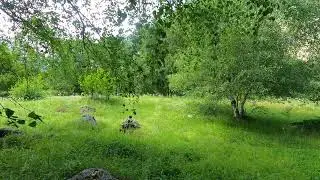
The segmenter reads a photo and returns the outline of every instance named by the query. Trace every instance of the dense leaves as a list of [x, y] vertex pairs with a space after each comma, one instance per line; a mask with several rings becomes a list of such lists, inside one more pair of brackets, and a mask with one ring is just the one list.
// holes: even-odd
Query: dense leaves
[[96, 94], [99, 94], [104, 95], [108, 98], [112, 93], [114, 88], [113, 79], [111, 79], [109, 73], [104, 71], [103, 69], [98, 69], [97, 71], [86, 75], [80, 83], [82, 88], [83, 88], [84, 92], [89, 94], [92, 96]]
[[[9, 45], [3, 43], [0, 47], [0, 58], [2, 91], [7, 91], [13, 87], [11, 94], [26, 99], [35, 99], [39, 96], [33, 93], [43, 91], [47, 87], [39, 87], [35, 84], [46, 84], [54, 95], [83, 94], [108, 96], [112, 95], [135, 94], [179, 95], [213, 96], [216, 100], [229, 99], [236, 119], [240, 119], [245, 116], [245, 104], [248, 99], [268, 96], [285, 97], [307, 97], [317, 101], [318, 97], [319, 71], [319, 27], [320, 3], [315, 0], [288, 0], [284, 1], [270, 0], [210, 0], [188, 1], [177, 0], [173, 1], [101, 1], [106, 4], [100, 9], [104, 12], [99, 18], [98, 13], [83, 12], [85, 8], [90, 9], [92, 4], [89, 0], [82, 4], [75, 1], [56, 1], [52, 4], [43, 1], [33, 4], [29, 2], [1, 1], [0, 8], [5, 15], [17, 24], [14, 41]], [[136, 26], [130, 33], [125, 34], [123, 23]], [[44, 82], [34, 81], [41, 76]], [[62, 22], [69, 22], [70, 26], [65, 27]], [[45, 11], [50, 6], [53, 11]], [[101, 19], [106, 19], [97, 24]]]
[[[17, 128], [21, 125], [27, 124], [25, 123], [28, 122], [24, 119], [22, 119], [16, 115], [15, 111], [9, 108], [5, 108], [4, 106], [0, 104], [1, 108], [2, 107], [0, 110], [0, 117], [4, 117], [7, 121], [7, 125], [14, 126], [12, 127], [17, 127]], [[35, 127], [37, 125], [37, 121], [43, 122], [42, 121], [42, 117], [34, 112], [30, 112], [27, 116], [29, 118], [33, 121], [29, 123], [30, 128], [31, 127]]]

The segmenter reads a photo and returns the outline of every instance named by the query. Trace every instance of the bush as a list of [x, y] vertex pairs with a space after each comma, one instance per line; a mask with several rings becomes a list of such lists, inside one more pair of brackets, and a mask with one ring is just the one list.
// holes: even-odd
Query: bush
[[41, 76], [40, 76], [32, 78], [28, 81], [25, 79], [21, 80], [17, 83], [15, 85], [11, 90], [10, 93], [10, 95], [18, 99], [31, 100], [40, 99], [44, 97], [45, 93], [44, 94], [45, 87], [44, 82]]
[[91, 73], [85, 76], [84, 77], [80, 82], [81, 87], [84, 92], [85, 93], [91, 95], [91, 96], [96, 95], [103, 95], [109, 98], [109, 96], [113, 93], [114, 89], [114, 85], [113, 81], [110, 76], [109, 73], [100, 68], [95, 72]]
[[0, 77], [0, 82], [1, 86], [0, 87], [0, 91], [3, 92], [9, 91], [11, 87], [13, 87], [15, 83], [17, 78], [12, 74], [11, 73], [7, 73], [5, 74], [1, 74]]
[[311, 81], [309, 85], [308, 90], [307, 97], [312, 101], [318, 103], [320, 100], [320, 82], [318, 81]]

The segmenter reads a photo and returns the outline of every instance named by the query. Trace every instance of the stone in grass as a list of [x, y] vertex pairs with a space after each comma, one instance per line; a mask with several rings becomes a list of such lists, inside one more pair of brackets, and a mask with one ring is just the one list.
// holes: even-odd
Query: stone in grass
[[120, 131], [126, 132], [126, 130], [140, 128], [141, 126], [136, 120], [131, 117], [133, 116], [129, 116], [128, 119], [127, 119], [123, 122], [121, 126]]
[[83, 114], [90, 114], [95, 112], [97, 110], [95, 108], [85, 105], [86, 106], [82, 106], [80, 109], [80, 113]]
[[8, 135], [21, 135], [22, 133], [21, 131], [5, 128], [1, 128], [0, 131], [0, 138], [4, 137]]
[[93, 126], [97, 125], [96, 118], [95, 120], [94, 116], [88, 114], [84, 114], [83, 116], [82, 114], [82, 119], [87, 122], [88, 122], [93, 125], [95, 125]]
[[109, 172], [103, 169], [95, 168], [90, 168], [82, 171], [78, 174], [69, 179], [70, 180], [118, 180], [112, 176]]
[[82, 106], [80, 109], [80, 113], [82, 114], [82, 119], [87, 122], [88, 122], [93, 125], [97, 125], [96, 119], [95, 119], [93, 115], [90, 115], [96, 111], [96, 109], [92, 107], [85, 105], [86, 106]]

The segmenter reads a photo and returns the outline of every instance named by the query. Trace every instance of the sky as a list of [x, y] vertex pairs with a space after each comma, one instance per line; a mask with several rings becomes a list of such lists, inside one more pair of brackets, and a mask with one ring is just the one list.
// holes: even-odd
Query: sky
[[[127, 0], [112, 0], [114, 1], [113, 5], [111, 0], [88, 0], [89, 5], [84, 7], [85, 0], [78, 0], [77, 4], [80, 9], [81, 13], [88, 18], [88, 22], [92, 23], [95, 27], [104, 28], [111, 31], [112, 28], [112, 34], [117, 35], [120, 29], [123, 29], [123, 35], [127, 35], [131, 34], [135, 27], [132, 23], [129, 22], [129, 18], [126, 18], [124, 22], [122, 23], [120, 27], [115, 26], [111, 23], [110, 23], [106, 17], [106, 14], [117, 14], [115, 10], [118, 8], [123, 9]], [[14, 24], [11, 22], [9, 17], [0, 10], [0, 37], [13, 38], [15, 33], [12, 29]], [[77, 30], [73, 24], [71, 19], [66, 19], [60, 18], [61, 22], [59, 22], [59, 26], [68, 31], [72, 34], [80, 34], [80, 30]], [[52, 0], [49, 0], [50, 6], [42, 10], [48, 12], [53, 11], [61, 15], [61, 17], [67, 15], [67, 13], [64, 13], [63, 8], [59, 6], [54, 7]], [[154, 5], [153, 7], [149, 7], [149, 12], [152, 12], [155, 7]], [[133, 23], [138, 21], [139, 19], [132, 17]], [[100, 36], [96, 33], [94, 33], [94, 38], [98, 38]], [[111, 8], [107, 11], [107, 7], [111, 5]], [[79, 18], [75, 13], [74, 16], [75, 18]]]

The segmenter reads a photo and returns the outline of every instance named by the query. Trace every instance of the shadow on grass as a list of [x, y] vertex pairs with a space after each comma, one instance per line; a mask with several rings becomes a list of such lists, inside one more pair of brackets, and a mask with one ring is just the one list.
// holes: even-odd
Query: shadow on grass
[[235, 128], [242, 128], [247, 131], [266, 134], [274, 136], [277, 135], [282, 135], [285, 133], [294, 136], [309, 135], [311, 134], [320, 136], [320, 117], [318, 117], [307, 119], [301, 119], [289, 120], [289, 113], [285, 112], [274, 113], [273, 110], [263, 106], [249, 106], [247, 112], [247, 116], [242, 120], [238, 121], [233, 118], [231, 107], [227, 103], [213, 104], [208, 103], [204, 104], [197, 104], [192, 108], [207, 119], [212, 120], [227, 126]]
[[[161, 150], [155, 146], [148, 144], [126, 140], [124, 138], [102, 141], [95, 138], [87, 138], [81, 149], [76, 148], [67, 153], [68, 155], [67, 160], [76, 161], [76, 159], [80, 159], [83, 161], [88, 158], [93, 159], [99, 159], [103, 161], [108, 162], [109, 166], [107, 167], [101, 167], [110, 171], [112, 175], [119, 179], [182, 179], [185, 175], [183, 167], [184, 166], [189, 163], [194, 163], [201, 160], [201, 156], [194, 150], [190, 148], [181, 148], [163, 149]], [[77, 165], [64, 172], [63, 177], [69, 178], [86, 168], [91, 168], [90, 164], [98, 164], [93, 161], [93, 162], [87, 164]]]
[[293, 119], [288, 120], [289, 117], [285, 114], [281, 113], [282, 114], [274, 114], [270, 111], [266, 110], [264, 114], [253, 112], [248, 112], [248, 115], [244, 121], [239, 123], [242, 128], [243, 126], [246, 130], [253, 131], [258, 133], [262, 133], [274, 136], [277, 135], [289, 135], [295, 137], [307, 136], [309, 135], [320, 136], [320, 118], [316, 117], [308, 119], [299, 119], [291, 120]]

